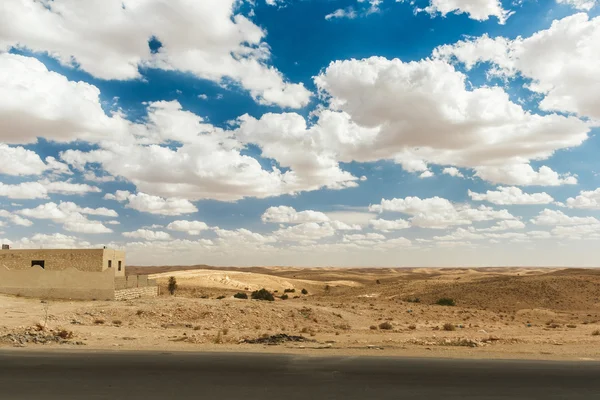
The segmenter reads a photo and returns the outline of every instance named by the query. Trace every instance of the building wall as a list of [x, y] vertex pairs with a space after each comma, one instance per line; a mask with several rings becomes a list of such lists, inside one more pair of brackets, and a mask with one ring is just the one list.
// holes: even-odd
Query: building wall
[[[32, 260], [43, 260], [45, 271], [58, 271], [73, 268], [86, 272], [101, 272], [107, 269], [104, 262], [105, 253], [105, 249], [48, 249], [24, 250], [13, 249], [9, 250], [0, 250], [0, 267], [4, 267], [12, 270], [25, 270], [32, 269]], [[124, 263], [124, 254], [122, 254], [122, 260]]]
[[26, 269], [15, 269], [11, 270], [0, 266], [0, 293], [40, 298], [57, 299], [92, 300], [113, 300], [115, 296], [115, 280], [114, 271], [108, 270], [101, 272], [88, 272], [70, 268], [59, 270], [49, 270], [38, 267], [30, 267]]
[[[103, 258], [102, 262], [103, 266], [103, 270], [109, 269], [109, 265], [111, 266], [110, 268], [114, 269], [116, 277], [125, 276], [125, 251], [120, 251], [109, 249], [105, 249], [103, 253]], [[119, 271], [119, 262], [121, 262], [121, 268]]]

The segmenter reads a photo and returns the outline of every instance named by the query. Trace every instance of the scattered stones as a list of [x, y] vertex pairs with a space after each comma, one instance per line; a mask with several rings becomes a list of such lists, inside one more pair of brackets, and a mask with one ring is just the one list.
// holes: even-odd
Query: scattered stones
[[12, 343], [16, 347], [25, 347], [26, 344], [62, 344], [81, 345], [85, 345], [85, 343], [78, 341], [72, 341], [73, 336], [73, 332], [60, 329], [55, 330], [41, 331], [36, 328], [31, 328], [21, 332], [9, 333], [0, 337], [0, 341], [3, 342]]
[[277, 334], [275, 335], [267, 336], [254, 339], [244, 339], [239, 343], [256, 344], [277, 345], [282, 344], [288, 342], [314, 342], [314, 340], [309, 339], [302, 336], [296, 336], [284, 334]]

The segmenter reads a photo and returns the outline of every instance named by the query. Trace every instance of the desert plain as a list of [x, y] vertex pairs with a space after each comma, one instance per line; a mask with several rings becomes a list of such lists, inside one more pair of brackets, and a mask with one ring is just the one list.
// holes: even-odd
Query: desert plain
[[[128, 267], [128, 273], [147, 274], [158, 281], [161, 294], [156, 298], [144, 298], [126, 301], [58, 301], [0, 295], [0, 348], [11, 349], [135, 350], [245, 352], [280, 352], [313, 355], [350, 355], [524, 359], [600, 360], [600, 269], [548, 268], [317, 268], [261, 267], [247, 268], [196, 266], [192, 267]], [[263, 288], [274, 294], [274, 301], [235, 298], [234, 294], [252, 292]], [[178, 287], [174, 295], [168, 294], [169, 277], [175, 277]]]

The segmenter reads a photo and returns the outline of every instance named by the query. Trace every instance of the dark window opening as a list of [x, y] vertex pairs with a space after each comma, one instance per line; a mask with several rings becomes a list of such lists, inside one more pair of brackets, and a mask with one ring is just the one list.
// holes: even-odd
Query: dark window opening
[[40, 268], [45, 269], [45, 261], [43, 260], [32, 260], [31, 265], [32, 267], [37, 266], [42, 267]]
[[112, 260], [108, 260], [108, 268], [112, 268]]
[[121, 271], [122, 269], [122, 261], [118, 261], [118, 271]]

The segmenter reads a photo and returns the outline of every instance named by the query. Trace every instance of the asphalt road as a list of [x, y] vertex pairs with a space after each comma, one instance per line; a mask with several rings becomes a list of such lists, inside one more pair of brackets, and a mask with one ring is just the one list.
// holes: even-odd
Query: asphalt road
[[191, 353], [97, 353], [93, 352], [69, 353], [0, 351], [0, 399], [17, 400], [145, 399], [213, 399], [217, 400], [294, 399], [312, 400], [331, 399], [355, 400], [388, 399], [400, 400], [405, 399], [569, 399], [600, 399], [600, 363], [580, 362], [489, 361], [425, 359], [338, 357], [321, 358], [286, 355]]

